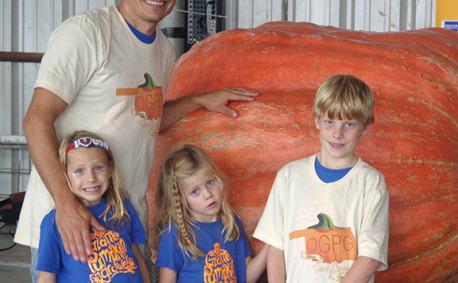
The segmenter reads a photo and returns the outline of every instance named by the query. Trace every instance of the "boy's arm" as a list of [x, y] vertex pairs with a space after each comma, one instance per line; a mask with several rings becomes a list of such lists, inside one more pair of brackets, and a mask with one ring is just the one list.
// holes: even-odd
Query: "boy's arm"
[[354, 283], [367, 283], [371, 277], [380, 266], [380, 262], [374, 259], [367, 257], [363, 256], [359, 256], [348, 272], [345, 276], [341, 283], [345, 283], [349, 282]]
[[37, 283], [55, 283], [56, 281], [56, 274], [48, 272], [42, 271], [40, 271], [39, 274], [39, 276], [37, 280]]
[[284, 251], [269, 245], [267, 253], [267, 268], [268, 282], [273, 283], [286, 282], [286, 270], [284, 256]]
[[265, 271], [267, 262], [267, 255], [268, 245], [266, 244], [256, 256], [252, 258], [253, 257], [247, 257], [246, 260], [246, 281], [247, 283], [256, 282], [264, 271]]
[[139, 266], [139, 268], [143, 278], [143, 282], [145, 283], [149, 283], [152, 281], [151, 280], [147, 265], [140, 251], [138, 244], [132, 244], [131, 248], [137, 259]]
[[159, 269], [159, 283], [176, 283], [176, 278], [177, 274], [175, 271], [165, 267], [163, 267]]

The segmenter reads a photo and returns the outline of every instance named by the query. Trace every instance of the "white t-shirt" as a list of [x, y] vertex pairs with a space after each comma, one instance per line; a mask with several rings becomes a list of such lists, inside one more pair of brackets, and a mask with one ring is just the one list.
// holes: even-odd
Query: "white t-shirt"
[[[97, 133], [108, 142], [114, 155], [123, 186], [139, 216], [146, 231], [148, 231], [146, 194], [153, 162], [156, 136], [159, 130], [165, 91], [172, 71], [175, 58], [173, 46], [161, 32], [157, 29], [155, 41], [151, 44], [142, 43], [132, 32], [116, 7], [108, 7], [75, 16], [67, 20], [52, 33], [34, 86], [44, 88], [54, 93], [69, 105], [54, 124], [59, 138], [76, 130], [87, 130]], [[33, 168], [30, 178], [15, 237], [17, 243], [37, 248], [39, 243], [40, 225], [43, 218], [53, 207], [53, 200], [43, 184], [36, 170]], [[146, 86], [140, 87], [148, 77], [152, 78], [155, 84], [163, 89], [150, 89]]]
[[366, 256], [381, 262], [380, 270], [387, 269], [388, 241], [388, 213], [389, 197], [384, 178], [381, 173], [360, 159], [354, 167], [340, 180], [330, 183], [325, 183], [317, 176], [314, 166], [316, 155], [292, 162], [283, 167], [278, 173], [269, 196], [265, 209], [253, 236], [268, 244], [284, 251], [287, 277], [287, 282], [339, 282], [354, 263], [358, 256]]

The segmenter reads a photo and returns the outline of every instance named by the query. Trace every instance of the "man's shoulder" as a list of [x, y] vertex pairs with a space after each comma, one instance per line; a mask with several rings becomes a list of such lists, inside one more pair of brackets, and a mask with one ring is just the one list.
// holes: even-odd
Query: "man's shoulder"
[[73, 16], [67, 19], [60, 25], [64, 27], [69, 26], [88, 27], [95, 28], [99, 28], [99, 27], [104, 29], [103, 23], [110, 25], [113, 18], [117, 12], [116, 7], [104, 7], [98, 9], [87, 11]]

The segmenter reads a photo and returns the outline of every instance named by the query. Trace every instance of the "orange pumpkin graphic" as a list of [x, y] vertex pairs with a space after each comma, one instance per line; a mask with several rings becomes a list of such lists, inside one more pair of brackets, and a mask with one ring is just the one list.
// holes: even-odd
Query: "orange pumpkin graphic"
[[334, 225], [331, 219], [328, 215], [322, 213], [317, 216], [319, 220], [318, 224], [303, 230], [294, 231], [289, 234], [289, 239], [304, 238], [305, 242], [305, 250], [302, 254], [303, 258], [330, 264], [336, 262], [341, 263], [345, 260], [356, 260], [357, 254], [355, 237], [350, 228], [341, 228]]
[[151, 75], [144, 73], [145, 83], [141, 85], [136, 88], [122, 88], [116, 90], [116, 96], [131, 95], [135, 95], [135, 106], [132, 112], [137, 115], [148, 120], [159, 119], [162, 115], [163, 97], [162, 88], [155, 85]]
[[207, 255], [205, 260], [204, 275], [204, 282], [209, 283], [222, 282], [233, 283], [237, 282], [233, 260], [229, 253], [225, 250], [221, 248], [219, 243], [214, 243], [214, 250], [210, 251]]

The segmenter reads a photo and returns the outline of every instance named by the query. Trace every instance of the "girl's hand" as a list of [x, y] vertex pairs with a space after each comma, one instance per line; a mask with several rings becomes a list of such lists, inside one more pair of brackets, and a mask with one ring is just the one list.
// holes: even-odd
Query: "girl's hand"
[[176, 272], [168, 268], [160, 268], [159, 273], [159, 283], [176, 283], [176, 279], [177, 275]]

